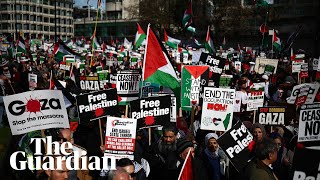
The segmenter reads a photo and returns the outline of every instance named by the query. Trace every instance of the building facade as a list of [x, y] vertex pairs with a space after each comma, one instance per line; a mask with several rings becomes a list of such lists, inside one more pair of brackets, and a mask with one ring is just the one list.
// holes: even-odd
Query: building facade
[[[36, 38], [42, 36], [53, 39], [56, 33], [58, 37], [63, 38], [70, 37], [74, 37], [73, 14], [73, 0], [0, 0], [0, 34], [5, 34], [10, 33], [12, 34], [16, 32], [22, 34], [26, 37]], [[55, 19], [56, 21], [56, 27], [55, 24]]]
[[[96, 21], [97, 23], [96, 36], [99, 38], [103, 38], [103, 40], [117, 39], [120, 40], [125, 37], [130, 40], [134, 39], [134, 36], [136, 32], [136, 23], [138, 19], [139, 13], [139, 0], [106, 0], [105, 6], [105, 10], [103, 13], [103, 19], [96, 20], [96, 16], [92, 16], [88, 17], [87, 12], [84, 14], [82, 10], [82, 16], [78, 14], [74, 14], [75, 37], [80, 37], [82, 36], [87, 37], [91, 37], [94, 31]], [[94, 9], [90, 11], [95, 11]], [[76, 12], [81, 12], [80, 10]], [[82, 9], [87, 10], [88, 9]]]

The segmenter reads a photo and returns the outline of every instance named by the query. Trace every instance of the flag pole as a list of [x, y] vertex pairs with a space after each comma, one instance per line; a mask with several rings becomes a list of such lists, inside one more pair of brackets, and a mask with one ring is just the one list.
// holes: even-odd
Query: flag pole
[[102, 132], [101, 123], [101, 119], [99, 119], [99, 126], [100, 136], [101, 146], [103, 146], [104, 145], [103, 140]]

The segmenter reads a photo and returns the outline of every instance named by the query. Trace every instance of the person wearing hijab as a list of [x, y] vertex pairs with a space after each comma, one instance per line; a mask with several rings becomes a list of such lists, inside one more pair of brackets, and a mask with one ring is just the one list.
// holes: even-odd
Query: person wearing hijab
[[198, 158], [202, 161], [205, 167], [207, 174], [208, 179], [213, 179], [218, 180], [223, 179], [224, 174], [224, 170], [221, 166], [225, 164], [226, 156], [222, 150], [219, 146], [217, 141], [218, 137], [219, 136], [215, 133], [208, 133], [205, 137], [205, 149], [200, 154]]

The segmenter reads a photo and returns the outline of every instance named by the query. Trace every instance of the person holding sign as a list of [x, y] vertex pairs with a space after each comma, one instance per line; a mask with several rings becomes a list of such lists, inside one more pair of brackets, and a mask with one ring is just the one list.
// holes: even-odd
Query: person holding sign
[[226, 156], [222, 150], [221, 150], [217, 141], [218, 137], [219, 136], [215, 133], [210, 133], [205, 136], [205, 145], [206, 147], [204, 151], [200, 154], [198, 158], [204, 163], [201, 163], [205, 166], [206, 176], [210, 179], [221, 180], [224, 174], [224, 168], [223, 168], [227, 157]]

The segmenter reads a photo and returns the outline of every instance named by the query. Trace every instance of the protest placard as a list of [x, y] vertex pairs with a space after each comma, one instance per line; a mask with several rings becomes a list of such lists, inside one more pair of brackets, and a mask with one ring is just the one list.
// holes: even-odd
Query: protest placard
[[314, 58], [313, 61], [313, 70], [316, 71], [318, 70], [318, 65], [319, 59]]
[[226, 154], [236, 169], [237, 171], [241, 172], [241, 171], [247, 164], [250, 159], [250, 153], [248, 149], [248, 146], [253, 139], [253, 137], [249, 131], [245, 126], [244, 124], [239, 121], [232, 128], [226, 132], [218, 139], [218, 143], [219, 145]]
[[286, 107], [259, 107], [258, 110], [258, 115], [259, 123], [265, 125], [284, 125], [286, 120]]
[[119, 112], [118, 109], [118, 98], [117, 94], [116, 89], [107, 89], [109, 90], [105, 90], [99, 91], [83, 94], [76, 96], [77, 106], [79, 118], [79, 123], [87, 123], [93, 120], [95, 120], [99, 119], [108, 115], [115, 115]]
[[302, 63], [301, 66], [301, 70], [299, 74], [300, 78], [307, 78], [308, 76], [308, 63]]
[[176, 98], [175, 96], [171, 96], [171, 100], [170, 111], [170, 122], [176, 122], [177, 114], [177, 109]]
[[265, 67], [264, 74], [266, 75], [270, 75], [274, 73], [274, 71], [275, 67], [272, 65], [268, 65], [268, 63]]
[[126, 70], [128, 71], [123, 71], [117, 72], [117, 81], [116, 86], [118, 95], [122, 98], [120, 105], [124, 105], [130, 101], [138, 99], [139, 91], [139, 83], [141, 79], [141, 74], [139, 71], [135, 70]]
[[299, 122], [298, 141], [298, 142], [313, 141], [320, 141], [320, 103], [316, 103], [312, 104], [308, 104], [304, 105], [301, 106]]
[[29, 90], [34, 90], [37, 86], [37, 75], [36, 74], [28, 73], [28, 78], [29, 86]]
[[306, 96], [307, 96], [305, 103], [305, 104], [309, 104], [313, 103], [315, 98], [316, 94], [317, 93], [320, 86], [320, 84], [318, 83], [306, 83], [302, 84], [294, 86], [290, 97], [286, 99], [288, 104], [293, 104], [295, 103], [298, 96], [298, 95], [302, 89], [309, 89]]
[[200, 57], [199, 64], [200, 65], [209, 65], [210, 67], [209, 69], [212, 74], [211, 78], [209, 73], [209, 78], [214, 81], [214, 86], [219, 87], [219, 84], [220, 76], [225, 65], [226, 61], [226, 59], [206, 53], [202, 52]]
[[184, 66], [183, 65], [181, 75], [182, 73], [181, 88], [181, 105], [182, 109], [187, 110], [191, 110], [192, 105], [197, 105], [195, 104], [201, 105], [202, 103], [202, 97], [203, 87], [208, 86], [209, 78], [209, 66]]
[[83, 90], [96, 91], [101, 89], [99, 78], [98, 76], [80, 76], [79, 79], [79, 87]]
[[298, 180], [316, 180], [320, 179], [320, 158], [319, 153], [320, 155], [320, 150], [309, 149], [305, 148], [295, 148], [295, 149], [292, 166], [291, 170], [290, 177], [289, 179]]
[[157, 96], [145, 98], [143, 98], [136, 100], [130, 102], [131, 111], [131, 118], [137, 119], [137, 128], [141, 128], [145, 127], [161, 125], [164, 126], [170, 123], [170, 113], [171, 97], [170, 95], [167, 95], [163, 96]]
[[222, 88], [228, 88], [230, 87], [230, 83], [233, 77], [234, 76], [230, 75], [223, 74], [220, 76], [219, 87]]
[[200, 128], [204, 130], [226, 131], [231, 128], [234, 107], [235, 95], [235, 90], [233, 89], [228, 89], [208, 87], [204, 87], [203, 99], [202, 110], [201, 120], [201, 124]]
[[247, 110], [247, 111], [251, 111], [258, 110], [259, 107], [263, 107], [264, 103], [264, 92], [262, 91], [250, 91], [252, 92], [248, 93]]
[[[149, 82], [144, 82], [146, 81], [141, 82], [140, 80], [140, 85], [141, 91], [138, 92], [142, 93], [141, 97], [148, 97], [153, 95], [154, 94], [159, 92], [160, 90], [160, 85], [158, 84], [153, 83]], [[140, 93], [139, 96], [140, 98]]]
[[278, 60], [276, 59], [271, 59], [257, 58], [255, 64], [255, 69], [254, 67], [255, 72], [259, 74], [263, 74], [265, 71], [265, 69], [267, 65], [275, 67], [273, 73], [274, 74], [275, 74], [277, 70]]
[[37, 130], [53, 128], [69, 128], [69, 124], [68, 117], [66, 110], [65, 104], [61, 90], [38, 90], [36, 91], [31, 91], [13, 95], [8, 96], [4, 96], [3, 99], [11, 131], [13, 135], [17, 135], [26, 133]]
[[105, 148], [105, 156], [113, 156], [117, 159], [126, 158], [133, 160], [134, 158], [135, 145], [136, 133], [137, 120], [135, 119], [125, 118], [111, 117], [107, 117], [106, 127]]
[[235, 69], [236, 71], [241, 72], [241, 62], [239, 61], [235, 61], [234, 63]]

